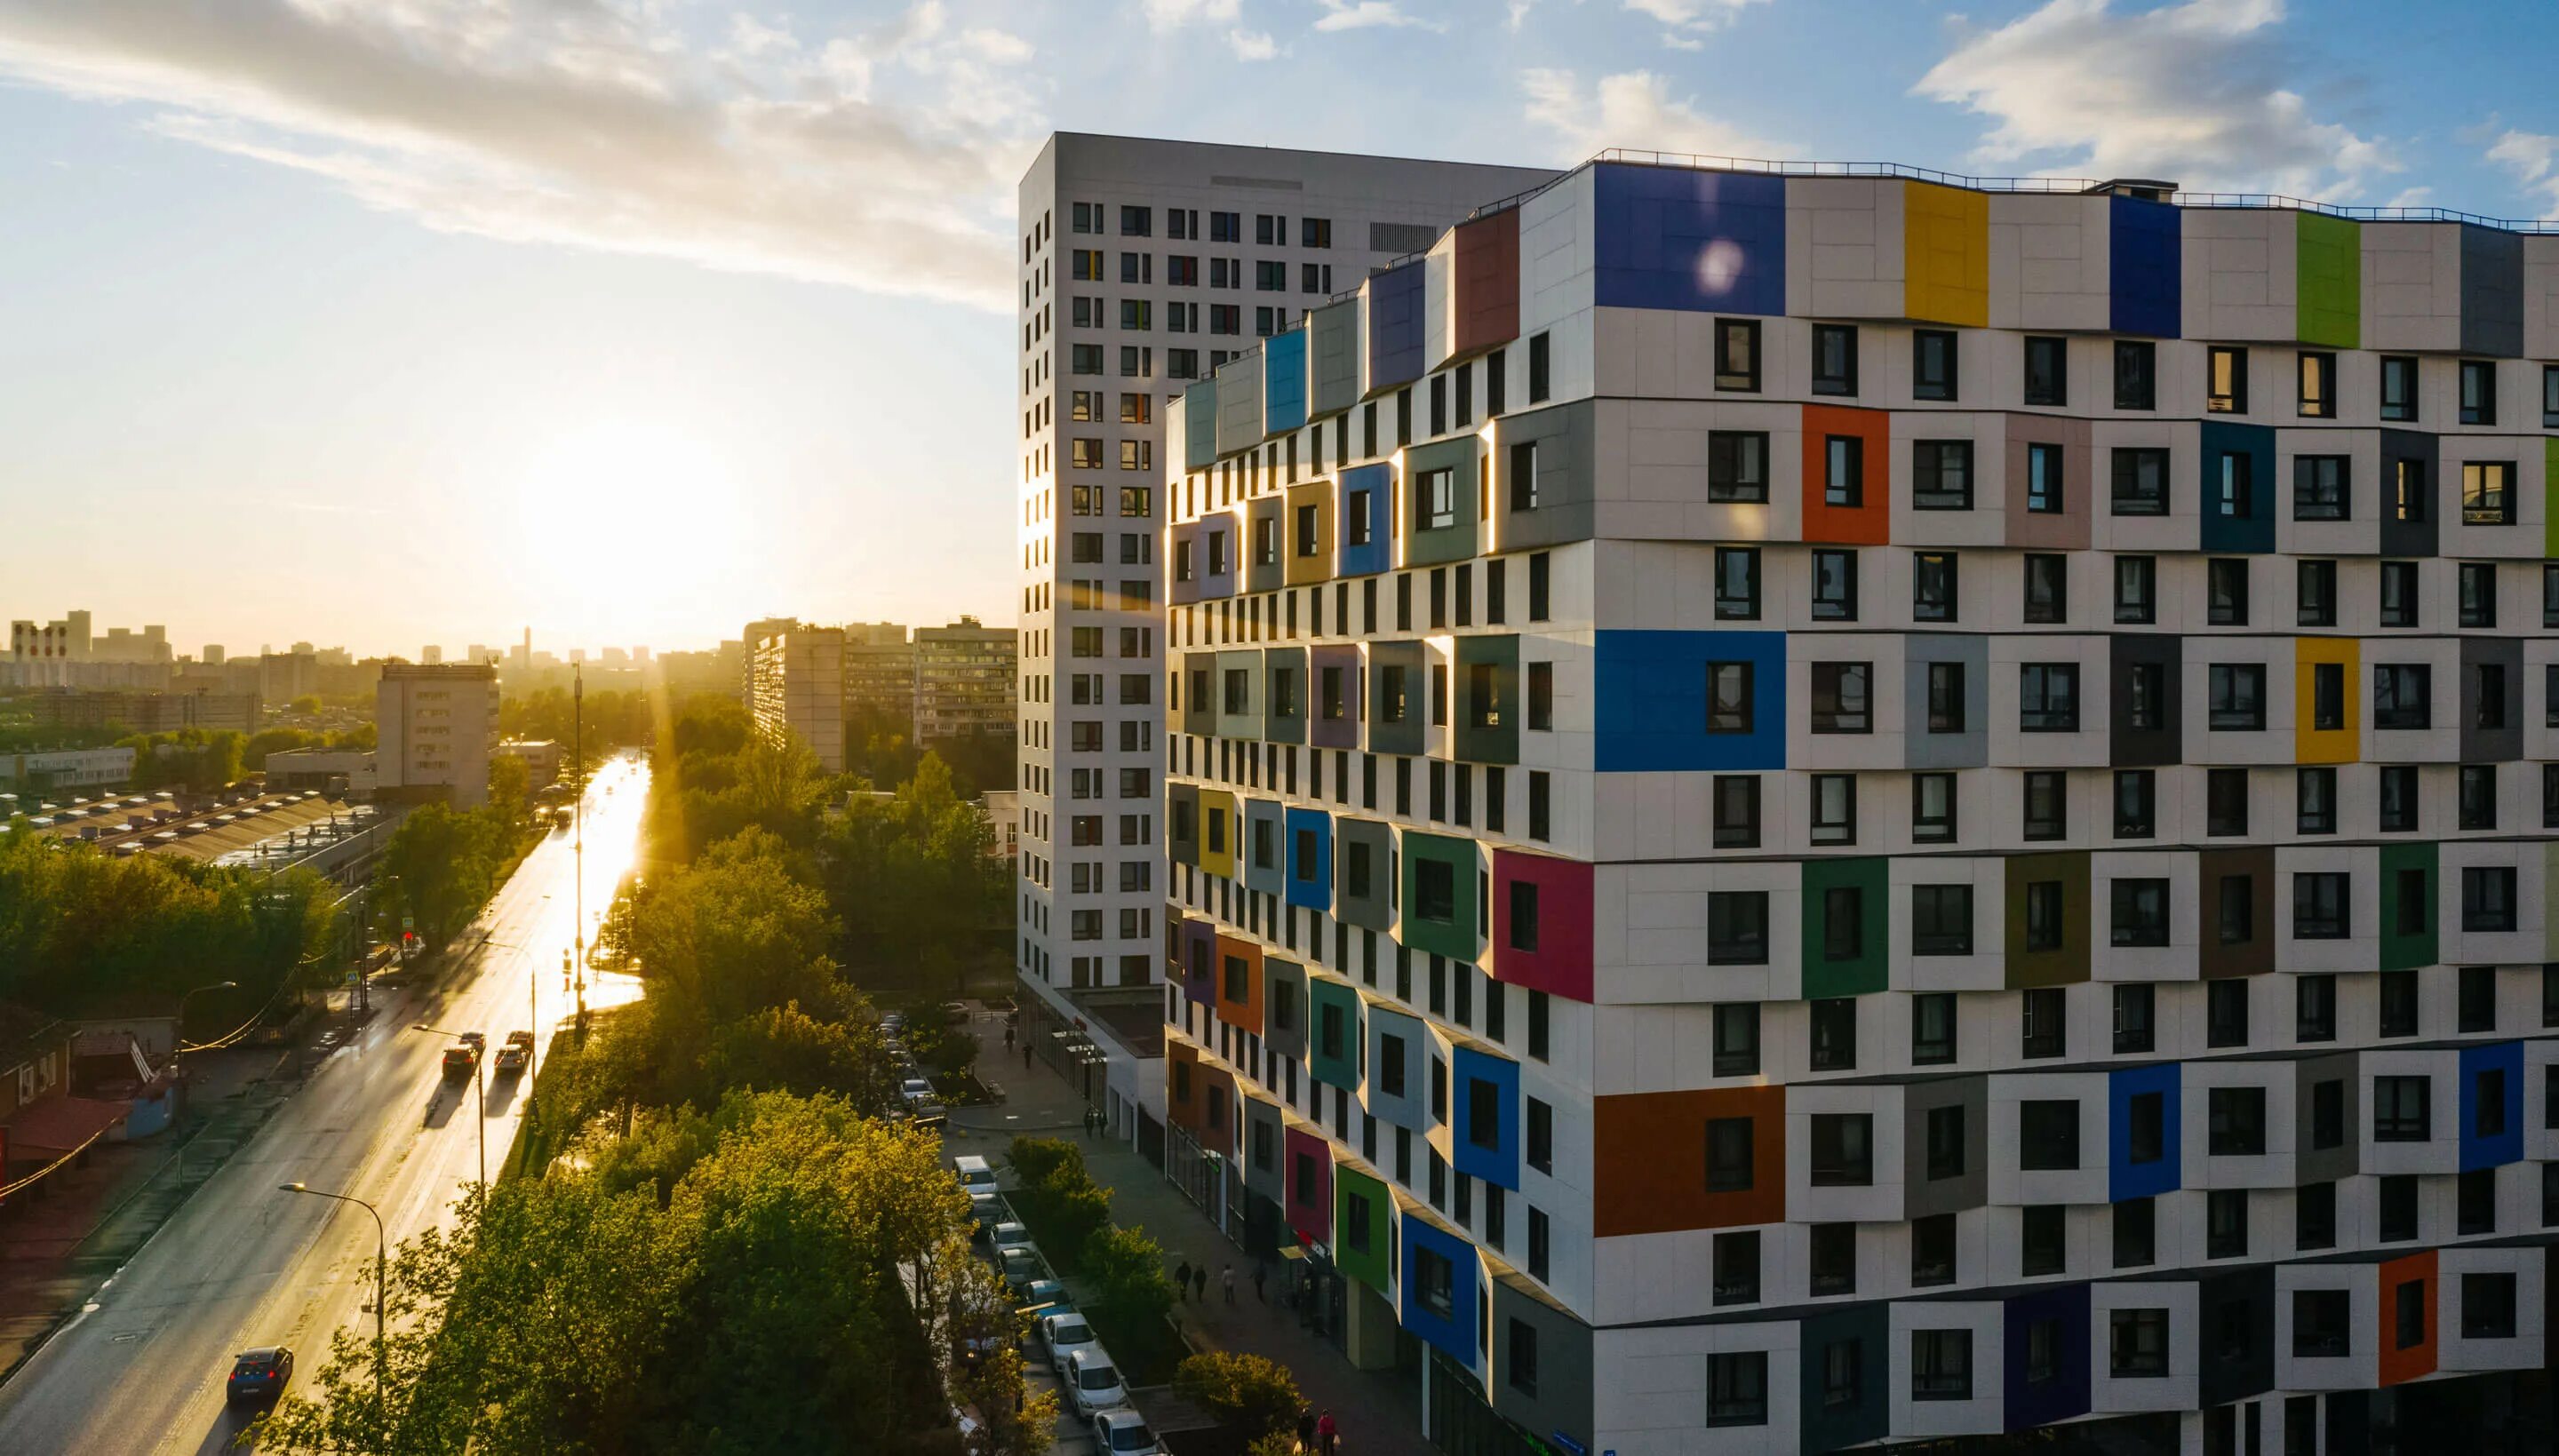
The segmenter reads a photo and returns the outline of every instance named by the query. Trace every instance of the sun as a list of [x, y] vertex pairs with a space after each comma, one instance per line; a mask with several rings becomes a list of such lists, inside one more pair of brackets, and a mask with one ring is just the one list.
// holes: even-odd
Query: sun
[[631, 599], [635, 593], [681, 596], [684, 583], [723, 577], [741, 561], [744, 533], [729, 465], [698, 438], [673, 425], [628, 418], [594, 422], [554, 437], [527, 461], [515, 494], [525, 584], [559, 600], [592, 604]]

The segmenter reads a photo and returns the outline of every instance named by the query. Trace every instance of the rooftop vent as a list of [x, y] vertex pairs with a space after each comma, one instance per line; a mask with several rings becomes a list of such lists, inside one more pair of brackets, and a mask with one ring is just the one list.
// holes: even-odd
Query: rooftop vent
[[2146, 179], [2111, 179], [2091, 185], [2086, 191], [2091, 195], [2124, 196], [2152, 202], [2170, 202], [2179, 188], [2176, 182]]

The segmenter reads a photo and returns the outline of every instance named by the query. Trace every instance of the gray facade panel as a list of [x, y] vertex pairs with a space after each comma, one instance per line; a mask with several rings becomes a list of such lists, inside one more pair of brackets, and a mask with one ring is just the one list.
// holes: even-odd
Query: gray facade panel
[[[1390, 889], [1393, 871], [1394, 836], [1391, 826], [1381, 821], [1342, 817], [1335, 819], [1336, 916], [1350, 925], [1381, 931], [1392, 929], [1393, 913]], [[1355, 888], [1354, 863], [1365, 858], [1368, 880], [1364, 890]]]
[[[2383, 475], [2379, 492], [2379, 551], [2386, 557], [2430, 557], [2438, 554], [2440, 527], [2435, 493], [2439, 480], [2439, 436], [2427, 431], [2384, 429], [2379, 432], [2379, 450]], [[2428, 506], [2420, 519], [2402, 519], [2393, 508], [2394, 484], [2402, 461], [2413, 463], [2416, 481], [2425, 487], [2419, 498]]]
[[[1423, 643], [1413, 641], [1372, 643], [1369, 653], [1369, 743], [1372, 753], [1414, 755], [1423, 753], [1426, 741], [1427, 692], [1423, 678], [1426, 655]], [[1396, 698], [1386, 690], [1391, 669], [1401, 670], [1401, 720], [1391, 722], [1386, 716]]]
[[[1261, 653], [1252, 651], [1226, 651], [1215, 654], [1216, 677], [1212, 684], [1212, 701], [1218, 712], [1218, 730], [1223, 737], [1258, 741], [1263, 735], [1263, 689]], [[1230, 709], [1231, 692], [1236, 673], [1241, 673], [1245, 687], [1241, 712]]]
[[1319, 418], [1346, 410], [1359, 401], [1362, 335], [1359, 328], [1360, 299], [1356, 295], [1340, 303], [1309, 311], [1306, 322], [1309, 335], [1309, 418]]
[[[2176, 635], [2117, 633], [2110, 637], [2109, 668], [2110, 766], [2115, 768], [2166, 767], [2183, 763], [2183, 639]], [[2133, 687], [2136, 671], [2146, 666], [2158, 669], [2154, 686], [2160, 699], [2154, 728], [2137, 727], [2135, 715], [2140, 705]]]
[[1267, 680], [1264, 699], [1266, 740], [1285, 744], [1302, 744], [1305, 740], [1310, 684], [1304, 648], [1280, 648], [1268, 650], [1264, 655]]
[[[1913, 770], [1944, 770], [1986, 767], [1989, 756], [1989, 680], [1988, 639], [1982, 637], [1941, 634], [1913, 634], [1905, 639], [1905, 766]], [[1964, 678], [1962, 731], [1930, 732], [1928, 662], [1960, 663]]]
[[[1496, 1412], [1546, 1441], [1559, 1434], [1572, 1438], [1581, 1449], [1589, 1449], [1593, 1433], [1593, 1337], [1590, 1327], [1505, 1277], [1492, 1279], [1492, 1358], [1486, 1385]], [[1514, 1383], [1513, 1345], [1520, 1333], [1514, 1326], [1522, 1327], [1534, 1343], [1533, 1388]], [[1516, 1229], [1525, 1218], [1524, 1212], [1510, 1215]]]
[[1258, 352], [1228, 363], [1216, 370], [1218, 409], [1216, 440], [1218, 453], [1223, 456], [1261, 443], [1265, 434], [1263, 359]]
[[2523, 235], [2464, 224], [2461, 241], [2461, 348], [2467, 353], [2517, 359], [2523, 352]]
[[[2523, 640], [2512, 637], [2468, 636], [2461, 639], [2460, 729], [2460, 758], [2471, 764], [2513, 762], [2523, 758]], [[2502, 704], [2486, 699], [2495, 689], [2489, 682], [2501, 683]], [[2520, 802], [2519, 793], [2502, 796]], [[2484, 721], [2503, 726], [2482, 726]]]
[[[1583, 400], [1562, 406], [1504, 415], [1499, 432], [1499, 453], [1494, 462], [1493, 513], [1498, 524], [1495, 538], [1504, 551], [1554, 545], [1591, 538], [1595, 521], [1594, 461], [1595, 402]], [[1513, 472], [1522, 464], [1518, 446], [1534, 443], [1535, 507], [1531, 510], [1513, 510], [1523, 499]]]
[[1285, 585], [1285, 497], [1270, 495], [1248, 503], [1244, 542], [1242, 546], [1243, 590], [1255, 593], [1277, 591]]
[[[1308, 1052], [1308, 1017], [1307, 976], [1302, 964], [1276, 956], [1265, 955], [1265, 1046], [1269, 1052], [1303, 1062]], [[1287, 1012], [1286, 1024], [1282, 1025], [1282, 1009]]]
[[[1995, 1153], [1990, 1145], [1987, 1079], [1979, 1075], [1910, 1084], [1904, 1092], [1904, 1217], [1915, 1219], [1982, 1207], [1988, 1203], [1988, 1167]], [[1962, 1109], [1964, 1155], [1960, 1174], [1931, 1178], [1928, 1130], [1932, 1112], [1949, 1106]]]
[[[2351, 1052], [2305, 1059], [2296, 1064], [2295, 1186], [2344, 1179], [2358, 1173], [2358, 1139], [2361, 1126], [2359, 1058]], [[2341, 1083], [2341, 1137], [2335, 1145], [2324, 1148], [2317, 1146], [2315, 1088], [2325, 1081]]]

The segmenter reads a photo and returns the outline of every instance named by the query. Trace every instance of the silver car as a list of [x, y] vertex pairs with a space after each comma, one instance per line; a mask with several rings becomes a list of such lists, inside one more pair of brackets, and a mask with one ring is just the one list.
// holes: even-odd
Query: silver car
[[1093, 1418], [1093, 1430], [1097, 1451], [1107, 1456], [1157, 1456], [1165, 1450], [1145, 1424], [1143, 1417], [1133, 1409], [1119, 1408], [1102, 1411]]
[[1040, 1334], [1052, 1368], [1062, 1382], [1066, 1378], [1069, 1359], [1076, 1350], [1094, 1346], [1097, 1337], [1083, 1314], [1071, 1310], [1044, 1316], [1039, 1323]]

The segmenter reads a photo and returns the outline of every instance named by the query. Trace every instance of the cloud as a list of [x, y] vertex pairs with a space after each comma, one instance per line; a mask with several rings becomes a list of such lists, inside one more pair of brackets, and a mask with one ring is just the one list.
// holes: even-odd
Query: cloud
[[1976, 164], [2071, 172], [2094, 177], [2159, 177], [2195, 190], [2263, 191], [2333, 199], [2357, 197], [2367, 177], [2399, 169], [2384, 143], [2313, 114], [2305, 96], [2274, 79], [2287, 57], [2271, 31], [2283, 20], [2282, 0], [2196, 0], [2138, 13], [2116, 13], [2106, 0], [2050, 0], [2039, 8], [1996, 30], [1960, 32], [1959, 44], [1912, 88], [1916, 95], [1961, 105], [1996, 122], [1974, 153]]
[[1417, 27], [1433, 30], [1444, 30], [1444, 26], [1425, 21], [1402, 11], [1395, 0], [1317, 0], [1325, 13], [1315, 22], [1313, 29], [1320, 32], [1339, 31], [1383, 27]]
[[2559, 216], [2559, 172], [2554, 172], [2554, 164], [2559, 164], [2559, 136], [2508, 129], [2502, 133], [2486, 151], [2486, 159], [2512, 172], [2520, 189], [2542, 209], [2545, 216]]
[[[361, 202], [440, 230], [677, 259], [711, 267], [1002, 306], [1010, 290], [1009, 189], [1035, 135], [1022, 85], [993, 72], [1029, 52], [981, 33], [945, 43], [942, 6], [927, 0], [872, 34], [838, 37], [812, 52], [783, 24], [732, 18], [723, 48], [699, 52], [652, 4], [623, 10], [590, 0], [230, 0], [219, 6], [84, 0], [77, 4], [0, 9], [0, 75], [75, 97], [149, 107], [144, 125], [161, 136], [321, 178]], [[886, 77], [908, 91], [893, 103], [872, 95]]]
[[1510, 0], [1507, 13], [1506, 28], [1515, 33], [1520, 30], [1527, 16], [1534, 7], [1534, 0]]
[[2389, 199], [2383, 206], [2390, 209], [2412, 209], [2430, 206], [2434, 190], [2427, 186], [2418, 186], [2404, 189]]
[[1783, 156], [1790, 147], [1755, 136], [1696, 110], [1689, 101], [1671, 96], [1662, 77], [1646, 71], [1603, 75], [1585, 92], [1575, 72], [1534, 68], [1521, 73], [1528, 99], [1526, 116], [1559, 134], [1576, 162], [1610, 146], [1718, 156], [1766, 157]]
[[[1746, 7], [1761, 0], [1622, 0], [1625, 9], [1650, 16], [1675, 32], [1685, 31], [1700, 32], [1718, 30], [1729, 24]], [[1687, 38], [1666, 38], [1682, 49], [1695, 49], [1695, 42]]]
[[1274, 59], [1278, 53], [1277, 43], [1270, 34], [1246, 31], [1239, 29], [1229, 32], [1227, 40], [1237, 59], [1247, 62], [1262, 62]]
[[1143, 0], [1142, 8], [1151, 29], [1159, 33], [1172, 31], [1193, 23], [1231, 23], [1240, 19], [1240, 0]]

